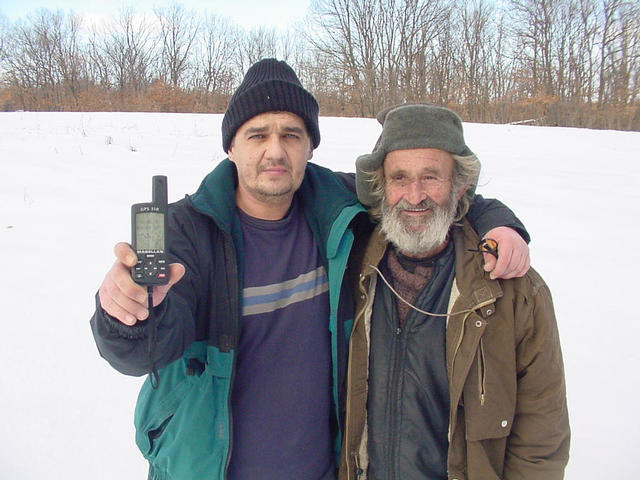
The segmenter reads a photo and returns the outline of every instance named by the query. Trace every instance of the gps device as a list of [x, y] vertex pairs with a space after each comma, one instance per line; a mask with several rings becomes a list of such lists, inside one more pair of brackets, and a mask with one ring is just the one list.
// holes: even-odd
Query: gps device
[[132, 246], [138, 257], [138, 261], [131, 271], [133, 280], [138, 284], [150, 286], [168, 284], [167, 225], [166, 219], [167, 211], [167, 176], [153, 176], [152, 181], [152, 203], [141, 203], [132, 205], [131, 215], [132, 219]]

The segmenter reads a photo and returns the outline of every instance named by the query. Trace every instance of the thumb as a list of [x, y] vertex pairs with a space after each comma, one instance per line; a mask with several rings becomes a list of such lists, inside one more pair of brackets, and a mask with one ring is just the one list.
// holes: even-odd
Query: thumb
[[181, 280], [184, 275], [186, 271], [185, 267], [179, 263], [173, 263], [169, 265], [169, 281], [168, 285], [169, 287], [177, 283]]
[[131, 268], [136, 265], [138, 259], [137, 258], [136, 254], [128, 243], [122, 242], [118, 242], [114, 247], [114, 253], [117, 259], [123, 264], [129, 268]]
[[497, 261], [496, 257], [492, 255], [487, 253], [483, 253], [484, 261], [484, 270], [485, 272], [489, 272], [493, 271], [496, 266]]
[[158, 305], [163, 301], [171, 287], [181, 280], [184, 275], [186, 271], [185, 267], [179, 263], [173, 263], [169, 265], [169, 282], [165, 285], [158, 286], [154, 287], [153, 292], [153, 305], [154, 307]]

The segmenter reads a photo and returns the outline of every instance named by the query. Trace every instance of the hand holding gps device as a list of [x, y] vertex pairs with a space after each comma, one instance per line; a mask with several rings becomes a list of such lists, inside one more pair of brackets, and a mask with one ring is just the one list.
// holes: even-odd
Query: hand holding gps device
[[167, 232], [167, 176], [153, 176], [152, 181], [152, 203], [132, 204], [132, 247], [138, 258], [137, 264], [130, 270], [134, 282], [147, 287], [147, 293], [149, 313], [147, 320], [149, 334], [148, 338], [149, 370], [151, 384], [154, 389], [158, 386], [159, 379], [157, 370], [155, 366], [155, 355], [157, 332], [157, 321], [153, 314], [153, 286], [169, 284]]
[[132, 219], [132, 246], [138, 258], [138, 262], [131, 270], [133, 280], [140, 285], [154, 286], [167, 284], [169, 279], [167, 245], [166, 239], [167, 227], [166, 217], [167, 213], [167, 176], [153, 176], [152, 181], [152, 203], [141, 203], [132, 205], [131, 215]]

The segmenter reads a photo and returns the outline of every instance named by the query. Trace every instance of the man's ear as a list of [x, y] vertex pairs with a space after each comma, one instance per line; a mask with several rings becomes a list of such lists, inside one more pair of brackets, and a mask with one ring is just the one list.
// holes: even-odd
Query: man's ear
[[234, 163], [235, 163], [234, 156], [234, 141], [232, 140], [228, 150], [227, 153], [228, 159]]
[[307, 156], [307, 161], [312, 159], [313, 158], [314, 150], [313, 144], [311, 139], [310, 136], [307, 135], [308, 139], [308, 146], [309, 150]]

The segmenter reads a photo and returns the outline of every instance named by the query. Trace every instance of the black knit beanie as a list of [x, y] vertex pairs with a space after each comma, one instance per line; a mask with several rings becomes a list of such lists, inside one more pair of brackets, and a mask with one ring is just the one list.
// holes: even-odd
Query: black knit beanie
[[224, 116], [222, 124], [222, 134], [223, 150], [227, 152], [237, 129], [249, 119], [259, 114], [274, 111], [286, 111], [297, 115], [303, 119], [312, 142], [314, 150], [320, 144], [320, 135], [318, 123], [318, 105], [314, 97], [302, 87], [301, 83], [292, 68], [285, 62], [270, 58], [261, 60], [249, 68], [241, 84], [232, 96]]

